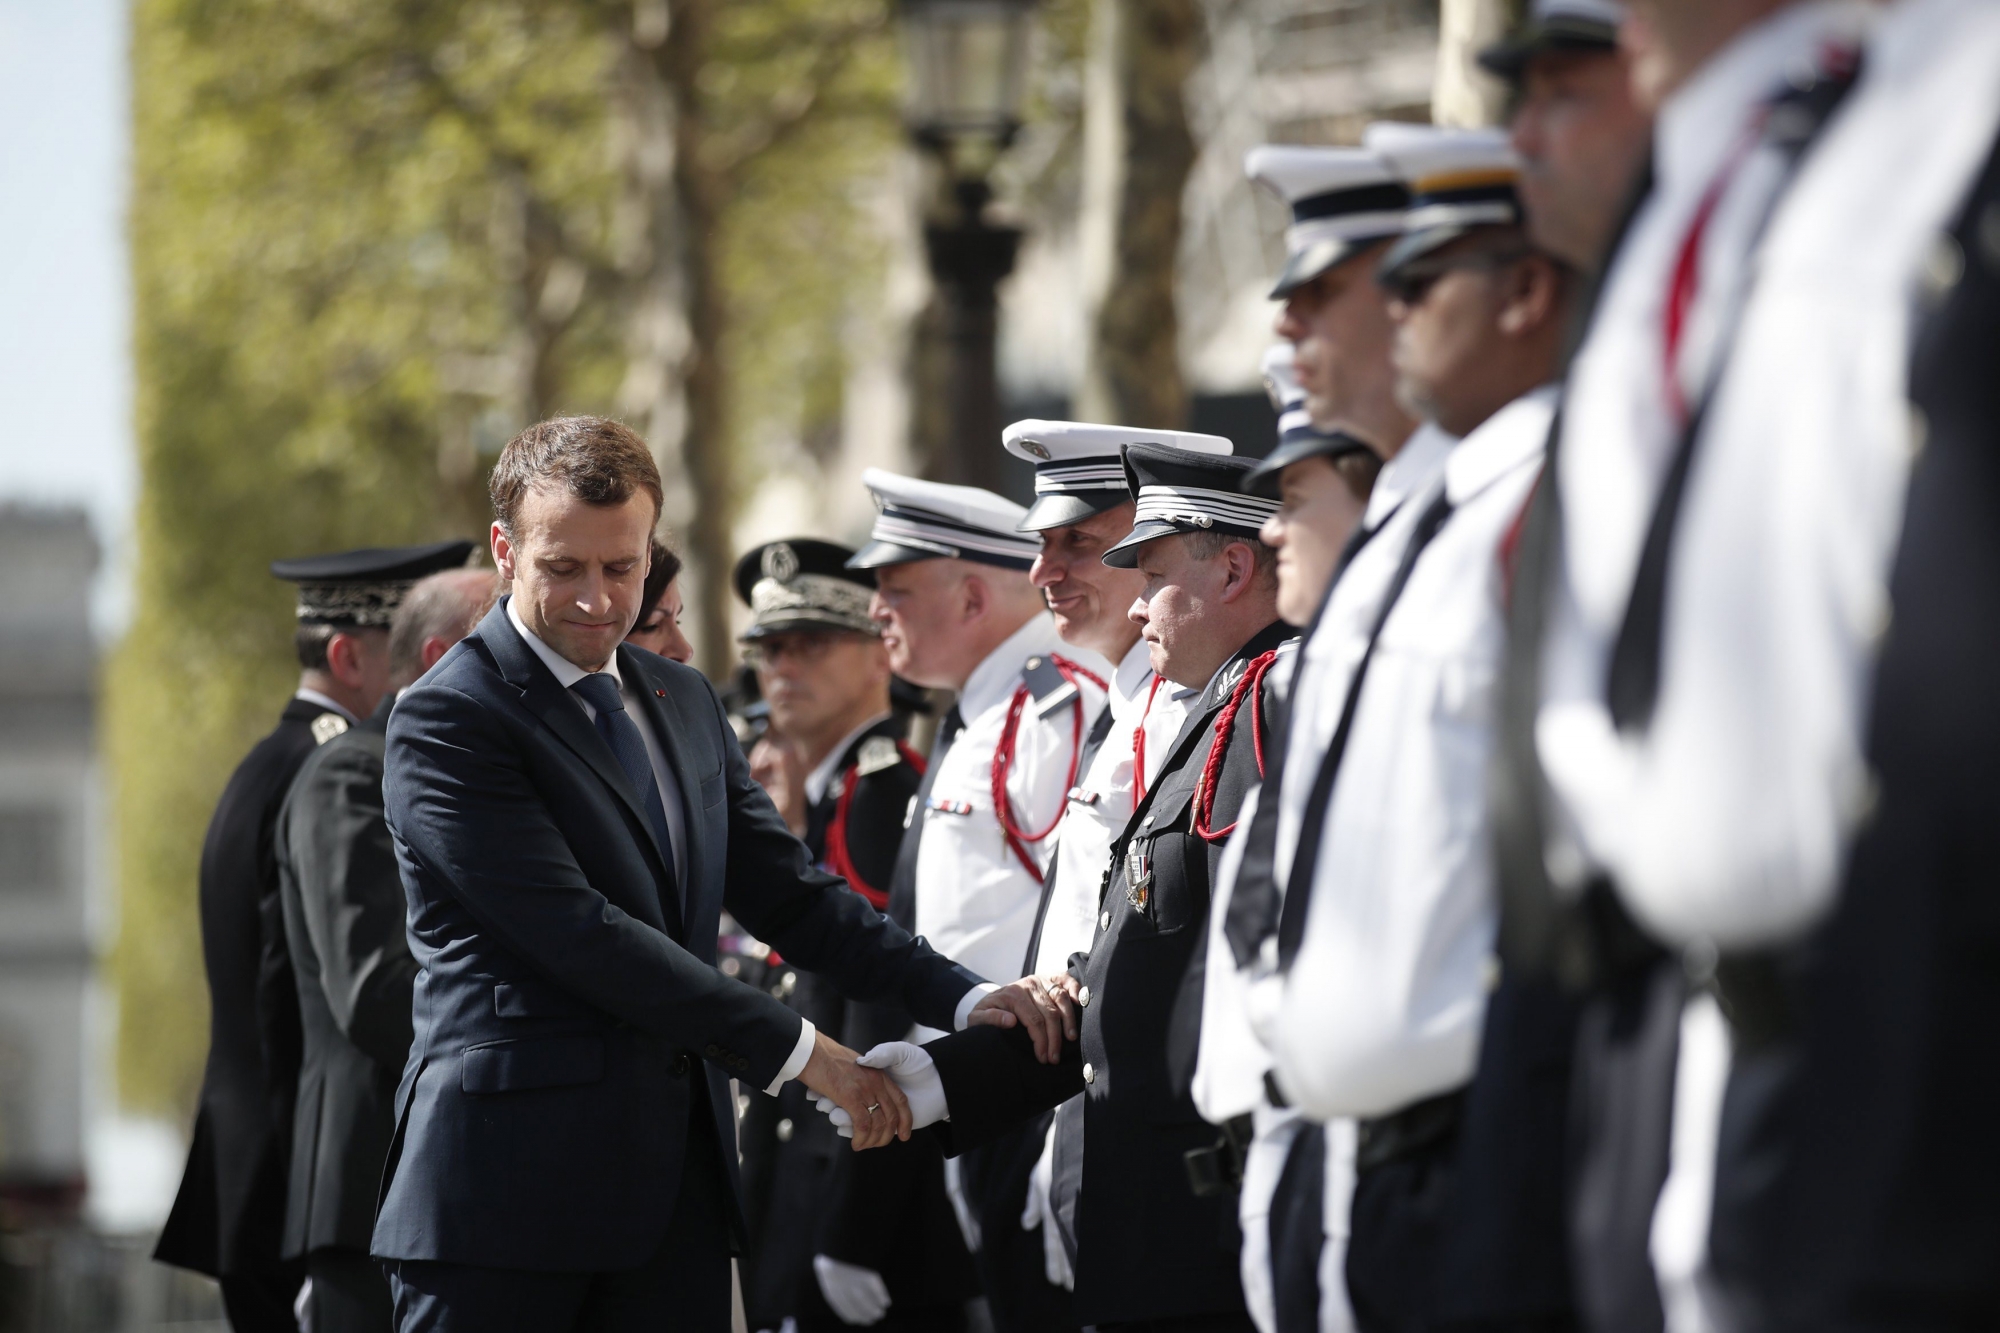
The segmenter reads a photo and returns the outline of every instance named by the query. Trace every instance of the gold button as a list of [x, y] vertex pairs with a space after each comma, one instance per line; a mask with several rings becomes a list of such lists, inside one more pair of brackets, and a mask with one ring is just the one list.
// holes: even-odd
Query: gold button
[[1095, 1080], [1095, 1071], [1093, 1065], [1087, 1062], [1083, 1065], [1082, 1074], [1083, 1078], [1086, 1084], [1094, 1084]]
[[779, 1143], [789, 1142], [793, 1136], [794, 1128], [792, 1120], [788, 1118], [779, 1120], [776, 1126], [775, 1133]]

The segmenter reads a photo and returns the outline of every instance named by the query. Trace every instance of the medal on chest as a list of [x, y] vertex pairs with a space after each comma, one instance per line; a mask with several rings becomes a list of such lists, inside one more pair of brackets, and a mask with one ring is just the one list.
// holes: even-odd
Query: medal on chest
[[1150, 853], [1150, 841], [1134, 843], [1126, 852], [1126, 894], [1128, 901], [1135, 910], [1143, 912], [1149, 903], [1153, 876]]

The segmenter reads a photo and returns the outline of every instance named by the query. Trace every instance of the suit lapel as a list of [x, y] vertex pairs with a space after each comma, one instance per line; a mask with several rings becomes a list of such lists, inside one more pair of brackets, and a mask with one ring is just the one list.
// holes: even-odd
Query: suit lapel
[[[505, 613], [507, 598], [502, 598], [481, 624], [478, 633], [491, 652], [503, 678], [521, 690], [524, 704], [613, 791], [634, 819], [642, 845], [651, 849], [658, 868], [668, 869], [635, 789], [578, 702], [565, 690], [522, 639]], [[678, 903], [666, 904], [668, 929], [677, 932], [680, 914]]]

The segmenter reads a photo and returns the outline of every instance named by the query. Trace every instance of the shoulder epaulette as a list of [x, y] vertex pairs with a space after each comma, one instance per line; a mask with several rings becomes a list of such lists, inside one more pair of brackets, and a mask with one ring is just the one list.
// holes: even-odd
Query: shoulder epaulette
[[348, 731], [351, 725], [339, 713], [327, 712], [315, 718], [310, 725], [310, 731], [317, 745], [323, 745]]
[[1023, 666], [1022, 680], [1035, 704], [1037, 717], [1046, 717], [1078, 697], [1077, 687], [1063, 672], [1052, 656], [1037, 655], [1027, 659]]
[[896, 767], [901, 761], [902, 755], [895, 741], [886, 735], [867, 738], [860, 746], [856, 756], [855, 771], [858, 777]]

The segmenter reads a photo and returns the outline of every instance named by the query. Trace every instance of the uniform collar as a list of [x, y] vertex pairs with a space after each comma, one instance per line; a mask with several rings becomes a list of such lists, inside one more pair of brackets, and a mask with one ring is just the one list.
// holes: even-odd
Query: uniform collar
[[1055, 652], [1065, 647], [1056, 632], [1052, 615], [1045, 611], [1033, 616], [983, 659], [968, 678], [958, 700], [961, 716], [968, 722], [1006, 699], [1017, 680], [1027, 657]]
[[301, 685], [295, 691], [294, 698], [309, 703], [325, 710], [339, 714], [351, 724], [357, 724], [361, 720], [347, 708], [322, 692]]
[[1858, 44], [1869, 26], [1872, 10], [1861, 0], [1809, 0], [1782, 8], [1744, 31], [1718, 52], [1662, 105], [1656, 128], [1656, 169], [1663, 188], [1699, 190], [1714, 176], [1748, 127], [1755, 107], [1769, 99], [1800, 71], [1801, 62], [1812, 62], [1823, 43]]
[[[513, 627], [536, 657], [548, 668], [562, 688], [567, 690], [590, 674], [556, 652], [524, 625], [510, 596], [506, 599], [506, 614]], [[601, 673], [609, 675], [622, 688], [622, 681], [617, 662], [617, 653], [615, 647]]]
[[1471, 432], [1452, 451], [1444, 467], [1446, 495], [1452, 506], [1462, 505], [1502, 477], [1539, 456], [1545, 446], [1559, 389], [1553, 382], [1532, 390], [1506, 405]]
[[849, 758], [851, 751], [865, 735], [892, 717], [892, 713], [886, 711], [873, 717], [844, 737], [804, 779], [804, 789], [809, 803], [816, 805], [823, 799], [833, 779]]
[[1146, 642], [1141, 637], [1124, 656], [1110, 678], [1109, 705], [1116, 720], [1128, 720], [1145, 708], [1154, 675]]
[[1395, 456], [1385, 463], [1370, 494], [1364, 517], [1364, 526], [1377, 527], [1410, 496], [1423, 488], [1442, 466], [1457, 439], [1433, 423], [1426, 422], [1418, 426]]

